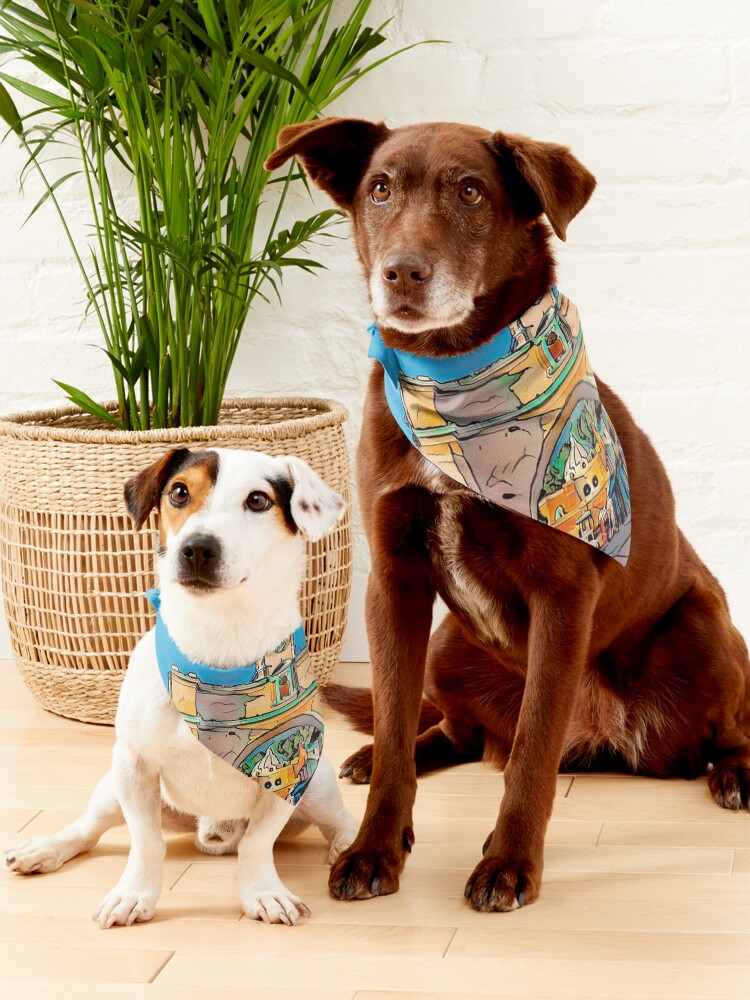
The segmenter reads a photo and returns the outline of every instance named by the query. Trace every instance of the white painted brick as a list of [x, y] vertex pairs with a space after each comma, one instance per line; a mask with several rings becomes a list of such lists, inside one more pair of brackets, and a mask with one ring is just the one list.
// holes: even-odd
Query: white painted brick
[[471, 119], [466, 119], [465, 114], [460, 120], [468, 120], [473, 124], [478, 124], [491, 130], [526, 131], [520, 120], [522, 110], [528, 107], [533, 95], [535, 84], [533, 61], [524, 53], [490, 52], [483, 65], [475, 95], [471, 103]]
[[641, 426], [657, 444], [663, 447], [673, 456], [681, 455], [695, 463], [700, 469], [705, 461], [717, 466], [750, 457], [750, 441], [744, 431], [747, 408], [747, 394], [706, 391], [677, 392], [670, 389], [643, 395], [638, 406]]
[[[741, 317], [740, 298], [744, 296], [750, 270], [746, 252], [728, 252], [720, 248], [702, 252], [677, 250], [666, 252], [652, 252], [634, 249], [630, 252], [604, 251], [596, 254], [578, 251], [569, 246], [558, 247], [559, 268], [558, 273], [559, 284], [580, 306], [584, 298], [594, 310], [604, 314], [622, 306], [631, 314], [642, 308], [644, 319], [651, 309], [676, 311], [680, 315], [698, 314], [703, 316], [735, 310]], [[582, 306], [582, 317], [588, 315]]]
[[620, 0], [606, 0], [600, 8], [600, 18], [606, 29], [613, 32], [624, 45], [628, 39], [652, 40], [661, 38], [669, 40], [684, 39], [725, 38], [746, 37], [750, 31], [750, 6], [744, 3], [725, 0], [718, 3], [707, 0], [690, 0], [684, 3], [673, 0], [629, 0], [625, 3]]
[[483, 62], [480, 52], [452, 45], [430, 45], [420, 46], [366, 76], [327, 109], [327, 113], [343, 116], [370, 117], [377, 120], [385, 120], [391, 127], [439, 117], [443, 120], [472, 121], [472, 108], [467, 99], [475, 90]]
[[625, 189], [609, 185], [605, 189], [601, 186], [574, 224], [576, 245], [605, 248], [609, 246], [682, 247], [736, 244], [750, 245], [750, 180], [724, 184], [698, 183], [677, 187], [660, 184], [643, 184]]
[[715, 179], [745, 178], [750, 157], [750, 120], [746, 112], [734, 104], [718, 116], [705, 110], [673, 106], [668, 111], [658, 106], [627, 114], [603, 111], [593, 114], [577, 110], [561, 114], [559, 109], [542, 108], [537, 105], [523, 111], [529, 118], [516, 126], [519, 131], [530, 133], [540, 138], [570, 146], [573, 152], [597, 177], [600, 187], [606, 189], [608, 182], [633, 183], [650, 178], [666, 181], [694, 180], [702, 183]]
[[431, 37], [448, 39], [465, 44], [486, 48], [512, 40], [529, 48], [536, 41], [553, 42], [558, 39], [576, 38], [589, 32], [598, 20], [596, 5], [589, 0], [515, 0], [496, 4], [494, 12], [485, 0], [463, 0], [459, 5], [431, 0], [408, 0], [403, 5], [403, 12], [400, 24], [407, 38]]
[[561, 109], [574, 108], [599, 109], [638, 109], [673, 103], [690, 104], [695, 107], [716, 106], [725, 103], [728, 97], [728, 61], [726, 47], [716, 45], [688, 48], [617, 51], [604, 54], [591, 47], [545, 55], [538, 60], [538, 98], [541, 102]]
[[[750, 96], [750, 41], [748, 37], [750, 32], [745, 31], [744, 35], [738, 37], [738, 44], [734, 46], [731, 55], [731, 65], [732, 97], [738, 100], [747, 100]], [[750, 11], [750, 6], [746, 6], [745, 10]]]

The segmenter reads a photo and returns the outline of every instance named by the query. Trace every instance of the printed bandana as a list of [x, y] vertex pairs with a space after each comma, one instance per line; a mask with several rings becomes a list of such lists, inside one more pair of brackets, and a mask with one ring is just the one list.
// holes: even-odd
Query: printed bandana
[[170, 635], [160, 613], [160, 591], [153, 589], [145, 594], [157, 613], [155, 633], [158, 666], [162, 680], [173, 702], [189, 729], [202, 745], [265, 788], [296, 805], [309, 784], [322, 752], [324, 722], [318, 710], [318, 690], [302, 624], [273, 650], [250, 665], [224, 669], [193, 662], [179, 649]]
[[627, 470], [621, 444], [599, 397], [597, 386], [585, 349], [579, 315], [574, 304], [554, 287], [486, 344], [466, 354], [442, 358], [421, 357], [386, 347], [376, 325], [372, 325], [369, 356], [378, 360], [385, 370], [385, 394], [391, 413], [408, 439], [430, 463], [458, 482], [498, 504], [586, 542], [626, 565], [630, 546], [631, 512]]

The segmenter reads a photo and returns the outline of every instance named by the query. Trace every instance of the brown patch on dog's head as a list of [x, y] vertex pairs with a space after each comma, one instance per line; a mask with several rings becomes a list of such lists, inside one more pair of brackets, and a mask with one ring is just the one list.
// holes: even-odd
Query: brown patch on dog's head
[[566, 147], [453, 123], [431, 123], [388, 130], [384, 125], [356, 120], [330, 119], [282, 130], [279, 147], [266, 164], [273, 168], [295, 155], [313, 181], [350, 213], [358, 252], [366, 273], [372, 306], [386, 344], [418, 354], [437, 356], [470, 350], [487, 340], [547, 291], [554, 280], [554, 260], [548, 246], [549, 230], [540, 217], [544, 212], [557, 235], [564, 240], [568, 224], [590, 197], [596, 180]]
[[137, 530], [141, 528], [153, 507], [159, 507], [161, 516], [159, 525], [162, 547], [169, 530], [177, 532], [186, 519], [202, 507], [216, 482], [219, 464], [218, 455], [212, 451], [192, 452], [181, 447], [168, 452], [160, 459], [129, 480], [125, 486], [125, 500]]
[[299, 530], [291, 511], [291, 503], [293, 491], [293, 485], [289, 479], [283, 476], [279, 476], [267, 479], [272, 491], [274, 503], [273, 511], [279, 519], [284, 528], [293, 534], [297, 534]]
[[217, 479], [219, 466], [219, 457], [214, 451], [201, 451], [192, 453], [168, 478], [161, 495], [159, 527], [161, 544], [163, 548], [169, 533], [175, 534], [179, 532], [186, 520], [204, 507], [213, 489]]

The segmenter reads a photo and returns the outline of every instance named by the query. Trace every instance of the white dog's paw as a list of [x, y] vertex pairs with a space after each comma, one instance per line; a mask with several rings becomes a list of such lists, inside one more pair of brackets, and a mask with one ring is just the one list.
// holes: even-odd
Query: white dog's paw
[[9, 870], [21, 874], [50, 873], [60, 868], [66, 859], [61, 846], [53, 837], [38, 836], [31, 839], [7, 851], [6, 865]]
[[209, 855], [220, 855], [236, 853], [239, 843], [244, 835], [247, 828], [247, 820], [235, 820], [219, 821], [204, 817], [199, 817], [195, 837], [195, 843], [199, 850]]
[[103, 900], [97, 912], [92, 915], [92, 919], [98, 922], [100, 928], [105, 929], [115, 926], [129, 926], [137, 922], [146, 922], [155, 915], [158, 893], [117, 885]]
[[248, 888], [241, 893], [241, 900], [243, 911], [249, 918], [259, 920], [268, 923], [281, 923], [292, 926], [296, 924], [301, 916], [310, 916], [310, 910], [302, 900], [287, 889], [280, 881], [277, 886], [271, 889], [262, 889]]

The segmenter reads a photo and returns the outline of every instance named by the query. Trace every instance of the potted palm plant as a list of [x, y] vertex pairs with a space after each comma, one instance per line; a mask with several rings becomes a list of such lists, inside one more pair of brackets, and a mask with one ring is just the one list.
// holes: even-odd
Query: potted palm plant
[[[253, 298], [279, 294], [284, 268], [322, 266], [302, 250], [338, 220], [327, 210], [283, 229], [279, 217], [289, 187], [302, 182], [294, 167], [273, 181], [262, 166], [285, 124], [310, 120], [361, 76], [385, 60], [366, 61], [385, 37], [363, 24], [372, 0], [336, 4], [340, 25], [331, 27], [332, 0], [42, 0], [25, 4], [0, 0], [0, 53], [11, 54], [34, 71], [0, 69], [0, 114], [28, 153], [27, 169], [39, 172], [45, 191], [32, 211], [53, 207], [65, 229], [112, 367], [115, 400], [96, 402], [82, 387], [59, 383], [71, 404], [57, 409], [10, 415], [0, 421], [0, 559], [6, 612], [16, 660], [25, 680], [40, 702], [52, 711], [90, 721], [111, 721], [129, 651], [150, 622], [142, 593], [151, 584], [150, 534], [134, 535], [121, 508], [119, 483], [173, 444], [221, 445], [300, 454], [343, 494], [349, 493], [349, 467], [342, 426], [347, 414], [341, 403], [314, 398], [224, 399], [227, 379]], [[351, 574], [351, 528], [347, 518], [330, 538], [310, 546], [303, 610], [320, 678], [324, 682], [340, 653]], [[66, 223], [65, 183], [80, 173], [89, 196], [92, 236], [88, 248], [76, 244]], [[76, 170], [52, 179], [44, 162], [49, 149], [72, 138], [79, 158]], [[275, 183], [276, 205], [268, 229], [262, 229], [260, 207]], [[11, 92], [22, 93], [33, 108], [21, 116]]]

